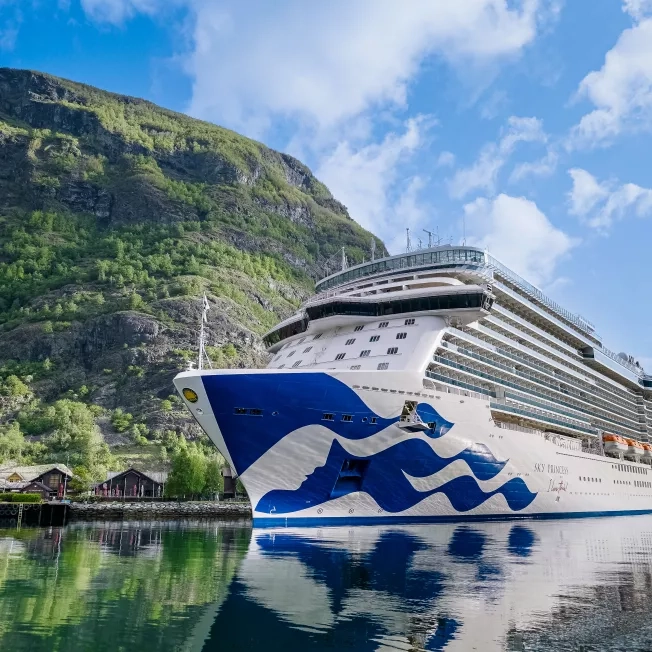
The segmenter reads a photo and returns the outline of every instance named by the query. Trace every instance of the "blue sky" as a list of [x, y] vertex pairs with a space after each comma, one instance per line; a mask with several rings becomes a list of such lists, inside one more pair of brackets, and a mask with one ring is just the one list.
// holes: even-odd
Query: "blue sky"
[[652, 241], [652, 0], [410, 0], [332, 0], [327, 3], [279, 0], [0, 0], [0, 65], [40, 70], [142, 98], [234, 129], [303, 159], [349, 209], [352, 217], [384, 239], [394, 254], [402, 250], [406, 226], [412, 228], [413, 240], [426, 236], [422, 228], [436, 228], [447, 239], [481, 245], [563, 304], [594, 322], [609, 348], [634, 354], [652, 371], [652, 308], [645, 291]]

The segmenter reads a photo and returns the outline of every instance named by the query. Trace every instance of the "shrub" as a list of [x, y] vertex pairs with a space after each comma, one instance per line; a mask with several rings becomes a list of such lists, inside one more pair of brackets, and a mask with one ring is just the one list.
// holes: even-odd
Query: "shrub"
[[133, 420], [133, 416], [129, 413], [125, 413], [121, 408], [116, 408], [112, 414], [111, 418], [111, 422], [115, 430], [120, 433], [124, 432], [129, 429], [131, 425]]
[[42, 498], [40, 494], [28, 493], [7, 493], [3, 494], [0, 494], [0, 499], [2, 502], [23, 503], [38, 503], [42, 501]]

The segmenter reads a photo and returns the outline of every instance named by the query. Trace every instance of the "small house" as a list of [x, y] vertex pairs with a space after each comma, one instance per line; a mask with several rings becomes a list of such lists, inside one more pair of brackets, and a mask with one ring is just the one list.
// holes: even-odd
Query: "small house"
[[[65, 465], [61, 464], [43, 464], [30, 466], [10, 465], [0, 466], [0, 479], [6, 484], [38, 483], [49, 489], [51, 494], [62, 496], [68, 482], [72, 479], [73, 475], [72, 471]], [[13, 490], [23, 490], [17, 487]]]
[[132, 467], [122, 472], [109, 472], [107, 479], [103, 482], [97, 484], [94, 488], [95, 495], [109, 497], [144, 498], [159, 498], [163, 496], [168, 473], [164, 472], [141, 471]]

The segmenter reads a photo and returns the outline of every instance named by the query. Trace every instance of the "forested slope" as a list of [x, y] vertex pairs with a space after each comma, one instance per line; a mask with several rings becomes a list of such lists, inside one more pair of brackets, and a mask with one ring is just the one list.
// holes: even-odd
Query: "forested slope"
[[216, 367], [259, 366], [267, 361], [259, 336], [295, 308], [325, 271], [325, 261], [344, 246], [351, 261], [360, 261], [368, 252], [372, 236], [353, 221], [345, 209], [300, 161], [220, 127], [140, 101], [36, 72], [0, 69], [0, 460], [67, 461], [100, 477], [106, 468], [137, 462], [142, 466], [159, 466], [187, 439], [202, 438], [172, 391], [171, 378], [195, 358], [202, 293], [211, 299], [209, 351]]

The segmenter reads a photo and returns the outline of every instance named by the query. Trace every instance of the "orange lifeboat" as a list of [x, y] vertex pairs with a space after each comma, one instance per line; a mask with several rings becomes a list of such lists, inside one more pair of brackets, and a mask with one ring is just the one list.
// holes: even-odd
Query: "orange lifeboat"
[[627, 455], [643, 455], [644, 451], [644, 448], [642, 443], [638, 441], [631, 439], [625, 439], [628, 446]]
[[642, 454], [643, 459], [648, 460], [652, 460], [652, 445], [648, 443], [644, 443], [642, 444], [643, 448], [643, 456]]
[[613, 434], [609, 433], [605, 433], [603, 436], [604, 450], [608, 453], [626, 453], [629, 447], [627, 441], [623, 437]]

